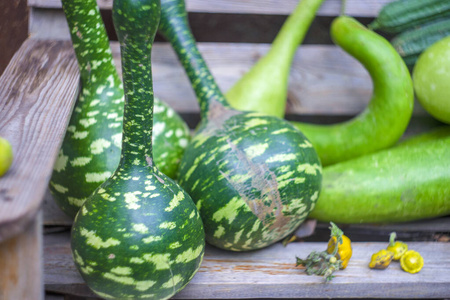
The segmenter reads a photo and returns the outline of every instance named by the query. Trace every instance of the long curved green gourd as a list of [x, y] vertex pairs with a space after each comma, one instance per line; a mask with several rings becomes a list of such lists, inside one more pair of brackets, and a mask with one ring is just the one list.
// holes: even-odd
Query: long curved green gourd
[[217, 247], [230, 250], [241, 251], [262, 248], [284, 238], [302, 223], [308, 215], [318, 197], [321, 184], [321, 165], [314, 148], [302, 134], [287, 122], [278, 118], [257, 113], [249, 113], [235, 110], [231, 108], [215, 82], [196, 45], [188, 24], [184, 0], [162, 0], [161, 5], [161, 21], [159, 30], [172, 44], [191, 82], [200, 104], [201, 114], [201, 121], [195, 134], [187, 148], [181, 162], [178, 176], [180, 185], [188, 192], [196, 203], [205, 226], [206, 240]]
[[[114, 64], [108, 38], [97, 4], [95, 0], [63, 0], [62, 4], [65, 12], [80, 70], [81, 92], [77, 101], [57, 160], [54, 166], [54, 170], [50, 183], [50, 189], [58, 206], [68, 215], [74, 218], [85, 199], [105, 180], [110, 176], [119, 163], [122, 134], [123, 106], [123, 87]], [[182, 155], [190, 137], [188, 127], [176, 112], [165, 103], [155, 99], [154, 121], [155, 125], [153, 135], [155, 164], [167, 175], [174, 178]]]
[[89, 287], [99, 296], [108, 299], [168, 299], [183, 288], [191, 279], [199, 268], [203, 257], [205, 243], [203, 225], [199, 214], [190, 196], [153, 164], [151, 136], [152, 131], [153, 97], [151, 70], [151, 50], [160, 15], [160, 0], [118, 0], [113, 2], [113, 20], [121, 46], [125, 99], [123, 140], [120, 164], [114, 174], [101, 185], [85, 202], [76, 217], [72, 230], [72, 252], [76, 266]]
[[331, 35], [336, 44], [361, 63], [367, 70], [373, 82], [373, 92], [372, 97], [366, 109], [351, 120], [337, 124], [323, 125], [293, 122], [294, 126], [301, 130], [310, 140], [316, 149], [323, 164], [328, 165], [343, 161], [390, 147], [398, 141], [408, 126], [413, 111], [414, 97], [412, 81], [408, 69], [400, 56], [386, 39], [365, 27], [353, 18], [345, 16], [340, 16], [334, 20], [331, 26]]
[[247, 111], [256, 111], [275, 116], [280, 117], [284, 116], [287, 94], [289, 75], [290, 70], [294, 56], [298, 47], [302, 42], [314, 18], [317, 11], [324, 0], [301, 0], [295, 9], [285, 22], [273, 42], [269, 51], [240, 79], [227, 91], [225, 95], [228, 102], [236, 109]]
[[370, 223], [403, 222], [443, 216], [450, 214], [450, 127], [448, 126], [406, 140], [391, 148], [326, 167], [323, 171], [323, 188], [317, 204], [310, 217], [324, 222], [355, 223]]
[[[332, 164], [389, 147], [396, 143], [405, 131], [411, 117], [413, 108], [413, 89], [411, 77], [407, 68], [399, 55], [387, 40], [374, 32], [370, 31], [352, 17], [340, 16], [334, 20], [331, 26], [331, 36], [335, 43], [361, 63], [369, 73], [373, 82], [373, 94], [367, 108], [356, 117], [348, 121], [331, 125], [311, 124], [299, 122], [290, 122], [297, 128], [309, 139], [314, 146], [324, 166]], [[257, 111], [265, 104], [249, 97], [253, 102], [249, 103], [246, 99], [242, 99], [246, 108]], [[278, 112], [285, 108], [285, 100], [273, 104], [271, 111]]]

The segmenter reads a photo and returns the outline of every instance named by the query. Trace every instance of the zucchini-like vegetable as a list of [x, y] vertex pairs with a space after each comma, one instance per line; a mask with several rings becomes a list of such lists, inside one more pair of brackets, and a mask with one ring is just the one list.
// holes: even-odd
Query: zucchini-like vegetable
[[205, 241], [201, 218], [190, 196], [153, 164], [151, 137], [152, 133], [153, 95], [151, 71], [151, 48], [159, 20], [160, 12], [160, 0], [115, 0], [113, 4], [113, 21], [121, 46], [125, 99], [122, 157], [118, 169], [85, 202], [76, 217], [73, 225], [71, 247], [76, 266], [89, 287], [100, 297], [108, 299], [167, 299], [183, 288], [191, 279], [199, 268], [204, 252]]
[[412, 68], [417, 60], [417, 59], [422, 52], [436, 42], [450, 35], [450, 18], [442, 18], [426, 24], [409, 31], [403, 32], [396, 36], [391, 41], [392, 45], [403, 58], [408, 67]]
[[450, 214], [450, 126], [409, 139], [395, 147], [324, 168], [323, 175], [323, 188], [317, 204], [310, 217], [324, 222], [355, 223], [390, 222], [403, 222], [442, 216]]
[[[59, 155], [55, 164], [49, 187], [58, 206], [68, 215], [73, 218], [87, 197], [105, 180], [110, 176], [119, 163], [122, 134], [123, 108], [123, 87], [114, 64], [107, 34], [96, 1], [92, 0], [62, 0], [63, 7], [70, 30], [73, 45], [79, 65], [80, 73], [81, 90], [68, 126]], [[154, 129], [153, 139], [155, 146], [155, 164], [168, 176], [174, 177], [178, 168], [180, 159], [190, 137], [187, 125], [174, 110], [161, 101], [155, 99]]]
[[398, 0], [385, 4], [374, 21], [367, 26], [373, 30], [378, 30], [394, 34], [406, 31], [420, 25], [439, 18], [450, 17], [450, 1], [446, 0]]
[[310, 142], [297, 130], [284, 120], [271, 116], [235, 110], [231, 108], [215, 82], [196, 45], [187, 21], [184, 0], [162, 0], [161, 5], [162, 12], [160, 27], [160, 31], [172, 44], [191, 82], [200, 104], [201, 114], [201, 121], [195, 134], [186, 150], [181, 163], [178, 176], [180, 185], [188, 192], [196, 203], [204, 222], [207, 241], [217, 247], [237, 251], [251, 250], [261, 248], [283, 239], [303, 222], [312, 208], [319, 194], [321, 183], [321, 165], [316, 153]]
[[[247, 111], [258, 111], [270, 115], [279, 117], [283, 117], [285, 112], [285, 105], [287, 98], [287, 90], [290, 70], [293, 58], [300, 43], [301, 44], [323, 0], [301, 0], [295, 9], [285, 22], [273, 42], [269, 51], [238, 81], [226, 92], [226, 97], [231, 106], [237, 109]], [[253, 106], [257, 103], [256, 107]]]

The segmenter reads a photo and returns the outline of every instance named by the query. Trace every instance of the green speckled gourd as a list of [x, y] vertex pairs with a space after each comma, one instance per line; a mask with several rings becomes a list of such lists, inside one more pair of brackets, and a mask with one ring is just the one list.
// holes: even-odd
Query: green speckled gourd
[[[80, 70], [81, 91], [73, 112], [54, 170], [50, 183], [50, 189], [58, 206], [68, 215], [73, 218], [85, 200], [102, 182], [108, 178], [117, 167], [120, 159], [120, 151], [122, 136], [123, 104], [123, 87], [114, 64], [108, 39], [97, 4], [95, 0], [63, 0], [62, 4], [65, 12]], [[188, 127], [176, 112], [165, 103], [155, 99], [153, 141], [155, 145], [154, 155], [155, 163], [162, 172], [173, 178], [176, 173], [181, 156], [190, 138]]]
[[187, 148], [181, 162], [178, 177], [180, 185], [188, 192], [196, 203], [205, 226], [206, 240], [213, 245], [227, 250], [242, 251], [257, 249], [270, 245], [284, 238], [302, 223], [312, 209], [318, 197], [321, 184], [321, 165], [317, 155], [310, 142], [295, 128], [279, 118], [256, 113], [242, 112], [231, 108], [216, 84], [195, 43], [187, 21], [184, 1], [164, 0], [161, 3], [161, 21], [159, 30], [170, 41], [187, 73], [199, 100], [201, 111], [201, 121], [195, 134]]
[[152, 135], [153, 93], [151, 73], [151, 49], [160, 14], [160, 0], [118, 0], [113, 2], [113, 20], [121, 45], [122, 63], [125, 93], [123, 140], [120, 164], [116, 171], [87, 199], [76, 216], [72, 230], [71, 248], [76, 266], [89, 287], [99, 296], [108, 299], [168, 299], [183, 288], [192, 278], [200, 266], [204, 254], [205, 238], [201, 218], [190, 196], [171, 179], [159, 171], [152, 161]]

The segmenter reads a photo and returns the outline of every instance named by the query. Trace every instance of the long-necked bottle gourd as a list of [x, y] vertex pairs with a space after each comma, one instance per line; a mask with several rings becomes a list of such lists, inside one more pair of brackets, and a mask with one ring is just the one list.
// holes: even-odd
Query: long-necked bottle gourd
[[323, 169], [323, 188], [317, 204], [310, 217], [326, 222], [332, 221], [342, 223], [368, 223], [403, 222], [443, 216], [450, 214], [450, 127], [448, 126], [403, 141], [394, 147], [329, 166]]
[[[73, 45], [78, 61], [80, 72], [81, 90], [73, 111], [63, 143], [57, 160], [54, 166], [54, 170], [50, 183], [50, 189], [58, 206], [68, 215], [73, 218], [87, 197], [105, 180], [109, 177], [118, 165], [120, 158], [120, 150], [122, 138], [123, 103], [123, 87], [114, 64], [108, 38], [97, 4], [95, 0], [62, 0], [63, 7], [70, 30]], [[176, 112], [162, 101], [155, 100], [153, 141], [155, 145], [154, 157], [156, 165], [168, 176], [174, 177], [178, 168], [180, 159], [190, 137], [188, 127]]]
[[153, 97], [151, 66], [151, 50], [160, 15], [160, 0], [115, 0], [113, 4], [113, 21], [121, 46], [123, 77], [125, 96], [123, 138], [121, 160], [118, 168], [85, 202], [76, 216], [72, 230], [71, 248], [76, 266], [89, 287], [101, 297], [109, 299], [167, 299], [183, 288], [192, 278], [200, 266], [204, 252], [205, 243], [203, 225], [198, 211], [189, 195], [167, 176], [160, 172], [153, 162], [151, 135], [152, 131]]
[[[298, 122], [292, 122], [313, 144], [324, 166], [346, 160], [392, 146], [397, 142], [404, 132], [412, 115], [413, 107], [413, 87], [410, 73], [400, 56], [386, 39], [365, 27], [353, 18], [345, 16], [340, 16], [333, 21], [331, 27], [331, 36], [334, 42], [345, 51], [360, 62], [367, 70], [373, 82], [373, 91], [371, 99], [365, 110], [352, 119], [344, 122], [329, 125], [313, 124]], [[263, 111], [265, 104], [254, 98], [240, 100], [246, 108], [256, 111]], [[285, 100], [273, 104], [271, 111], [284, 113]], [[284, 115], [278, 114], [279, 118]], [[270, 85], [270, 81], [265, 84]]]
[[219, 89], [201, 55], [198, 50], [187, 21], [184, 1], [176, 0], [162, 0], [161, 5], [161, 21], [159, 30], [170, 41], [187, 73], [199, 101], [201, 112], [201, 121], [194, 136], [186, 149], [181, 162], [178, 177], [179, 183], [191, 196], [196, 203], [204, 223], [207, 241], [215, 246], [229, 250], [240, 251], [262, 248], [282, 239], [300, 225], [308, 215], [318, 197], [321, 184], [321, 166], [317, 155], [311, 144], [298, 130], [282, 119], [257, 113], [244, 112], [232, 109]]
[[[236, 109], [248, 111], [258, 111], [266, 114], [280, 117], [284, 117], [285, 107], [287, 96], [289, 74], [293, 59], [297, 49], [302, 42], [323, 0], [301, 0], [295, 9], [285, 22], [273, 42], [269, 51], [240, 79], [227, 91], [225, 95], [228, 102]], [[257, 107], [253, 106], [257, 103]]]

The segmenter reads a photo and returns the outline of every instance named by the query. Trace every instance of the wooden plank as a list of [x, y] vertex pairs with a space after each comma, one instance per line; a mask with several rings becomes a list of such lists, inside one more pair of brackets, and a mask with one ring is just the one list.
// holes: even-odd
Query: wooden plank
[[70, 44], [66, 42], [40, 41], [28, 39], [16, 54], [0, 79], [0, 135], [10, 141], [15, 157], [11, 168], [0, 181], [0, 241], [10, 238], [24, 229], [35, 217], [40, 207], [53, 167], [76, 97], [78, 82], [78, 68]]
[[[188, 16], [190, 26], [197, 41], [202, 42], [251, 43], [271, 43], [274, 39], [287, 17], [282, 15], [266, 15], [232, 14], [218, 13], [214, 14], [202, 13], [192, 13]], [[34, 38], [47, 39], [70, 39], [67, 23], [63, 11], [59, 10], [43, 8], [32, 8], [30, 15], [30, 33]], [[318, 16], [312, 23], [304, 39], [303, 44], [331, 44], [331, 39], [329, 35], [329, 29], [332, 18]], [[101, 13], [109, 39], [116, 41], [117, 37], [112, 21], [112, 15], [111, 11], [102, 10]], [[154, 41], [165, 41], [162, 37], [157, 35]], [[367, 23], [369, 19], [360, 19], [363, 23]]]
[[[372, 82], [366, 70], [354, 59], [335, 46], [329, 45], [302, 45], [295, 55], [291, 72], [288, 93], [288, 99], [287, 114], [331, 116], [335, 115], [352, 116], [362, 111], [366, 106], [370, 98], [372, 90]], [[165, 43], [156, 43], [152, 53], [154, 85], [156, 95], [175, 109], [181, 113], [199, 113], [197, 101], [186, 75], [169, 44]], [[227, 91], [256, 61], [268, 51], [270, 44], [203, 43], [199, 43], [199, 47], [218, 84], [223, 91]], [[116, 64], [121, 73], [119, 42], [111, 42], [112, 49]], [[418, 103], [415, 107], [415, 115], [427, 115]]]
[[[412, 275], [402, 271], [398, 263], [394, 262], [386, 271], [368, 269], [368, 264], [373, 253], [386, 247], [386, 243], [353, 243], [353, 256], [346, 270], [337, 272], [331, 283], [325, 284], [320, 276], [307, 276], [302, 269], [295, 267], [295, 256], [305, 257], [312, 251], [326, 249], [326, 242], [309, 242], [307, 243], [292, 243], [285, 247], [278, 243], [272, 246], [258, 251], [239, 253], [224, 251], [208, 246], [201, 268], [189, 284], [173, 299], [239, 299], [272, 298], [282, 299], [295, 298], [441, 298], [450, 297], [450, 275], [447, 271], [450, 267], [450, 243], [424, 242], [410, 242], [409, 247], [421, 253], [425, 261], [425, 266], [419, 273]], [[74, 266], [69, 245], [69, 234], [67, 232], [45, 236], [44, 260], [45, 276], [45, 290], [52, 292], [87, 297], [95, 297], [88, 288]]]
[[0, 242], [0, 299], [6, 300], [21, 299], [33, 299], [38, 300], [43, 299], [44, 292], [43, 285], [42, 240], [42, 216], [40, 215], [27, 226], [26, 226], [22, 232], [11, 238]]
[[[224, 13], [247, 14], [259, 14], [288, 15], [293, 11], [299, 0], [285, 0], [281, 1], [277, 0], [216, 0], [212, 1], [208, 0], [186, 0], [186, 7], [189, 12]], [[346, 14], [361, 17], [374, 17], [385, 3], [391, 2], [393, 0], [367, 0], [363, 1], [357, 0], [347, 0], [346, 9]], [[318, 12], [318, 15], [329, 16], [335, 16], [339, 14], [341, 4], [341, 0], [325, 0]], [[28, 0], [28, 4], [33, 7], [56, 8], [61, 8], [61, 0]], [[99, 7], [103, 9], [111, 9], [112, 5], [112, 0], [97, 0]]]
[[[337, 115], [352, 116], [362, 111], [367, 105], [370, 99], [372, 91], [372, 82], [366, 70], [354, 59], [335, 46], [327, 45], [304, 45], [299, 48], [294, 58], [289, 80], [287, 114], [310, 115]], [[179, 112], [184, 113], [199, 113], [197, 101], [186, 75], [170, 46], [165, 43], [157, 43], [153, 49], [152, 57], [155, 94]], [[199, 43], [199, 47], [217, 82], [222, 91], [226, 91], [262, 56], [268, 51], [270, 44]], [[118, 44], [114, 42], [112, 46], [113, 54], [116, 60], [116, 64], [120, 65]], [[415, 115], [427, 115], [420, 106], [415, 105]]]

